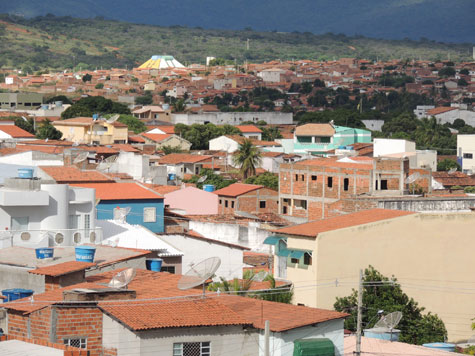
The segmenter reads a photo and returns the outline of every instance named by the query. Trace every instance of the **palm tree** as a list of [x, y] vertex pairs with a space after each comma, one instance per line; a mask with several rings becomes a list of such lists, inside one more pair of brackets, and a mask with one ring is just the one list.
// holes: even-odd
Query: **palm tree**
[[244, 139], [240, 145], [238, 151], [234, 154], [233, 159], [234, 164], [240, 168], [242, 174], [244, 179], [256, 174], [256, 168], [260, 165], [262, 160], [261, 153], [257, 147], [253, 145], [251, 139]]

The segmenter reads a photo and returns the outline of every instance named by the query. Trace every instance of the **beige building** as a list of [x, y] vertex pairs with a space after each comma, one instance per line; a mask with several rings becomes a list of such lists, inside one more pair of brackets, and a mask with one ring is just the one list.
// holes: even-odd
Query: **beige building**
[[126, 125], [116, 121], [111, 123], [107, 122], [107, 120], [99, 119], [94, 120], [93, 118], [85, 117], [78, 117], [69, 119], [56, 121], [53, 124], [55, 128], [62, 132], [62, 138], [66, 140], [83, 144], [96, 144], [105, 145], [119, 143], [128, 143], [128, 128]]
[[145, 141], [146, 144], [155, 144], [158, 151], [164, 147], [177, 148], [182, 151], [189, 151], [192, 144], [188, 141], [174, 134], [157, 134], [145, 133], [141, 135]]
[[473, 334], [471, 327], [475, 313], [475, 268], [473, 264], [475, 247], [475, 240], [471, 234], [475, 227], [475, 213], [415, 213], [391, 210], [373, 209], [328, 219], [310, 222], [281, 229], [265, 243], [275, 245], [276, 261], [276, 275], [286, 274], [286, 278], [294, 283], [295, 289], [293, 303], [320, 308], [332, 308], [337, 297], [347, 296], [358, 287], [359, 270], [366, 268], [370, 265], [387, 277], [395, 276], [404, 291], [428, 311], [438, 314], [447, 328], [450, 341], [465, 340]]
[[475, 135], [471, 134], [462, 135], [458, 134], [457, 137], [457, 158], [458, 162], [462, 167], [462, 172], [470, 175], [475, 173]]

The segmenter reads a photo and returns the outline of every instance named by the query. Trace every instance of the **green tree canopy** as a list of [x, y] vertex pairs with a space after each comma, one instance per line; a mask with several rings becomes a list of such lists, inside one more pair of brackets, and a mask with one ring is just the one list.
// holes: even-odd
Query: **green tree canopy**
[[70, 98], [64, 95], [57, 95], [59, 96], [54, 96], [50, 98], [45, 102], [48, 103], [53, 103], [57, 101], [61, 101], [64, 104], [73, 104], [73, 103], [70, 99]]
[[66, 119], [76, 117], [82, 117], [80, 116], [90, 117], [94, 114], [126, 114], [130, 115], [131, 113], [127, 106], [124, 104], [112, 101], [101, 96], [91, 96], [82, 98], [70, 107], [64, 111], [61, 115], [62, 119]]
[[82, 81], [85, 82], [89, 81], [89, 83], [92, 79], [92, 75], [88, 73], [86, 74], [82, 77]]
[[[202, 189], [204, 184], [210, 184], [215, 186], [216, 190], [224, 188], [236, 182], [236, 180], [232, 179], [224, 179], [221, 175], [215, 174], [213, 170], [209, 169], [202, 169], [199, 175], [194, 175], [190, 180], [184, 181], [190, 183], [195, 183], [197, 188]], [[202, 182], [198, 182], [198, 180], [206, 175], [206, 179]]]
[[137, 134], [146, 131], [147, 128], [145, 124], [140, 120], [134, 116], [132, 115], [121, 114], [118, 120], [120, 122], [128, 126], [128, 130], [133, 132]]
[[149, 94], [149, 95], [140, 96], [136, 98], [135, 99], [135, 103], [138, 105], [149, 105], [153, 103], [153, 99], [152, 95]]
[[459, 171], [461, 171], [461, 167], [458, 163], [457, 161], [450, 159], [447, 158], [443, 160], [438, 162], [437, 167], [437, 171], [448, 171], [451, 169], [455, 168]]
[[259, 166], [262, 160], [261, 153], [257, 147], [253, 145], [251, 140], [245, 138], [239, 146], [238, 150], [234, 153], [233, 158], [233, 163], [239, 167], [244, 179], [245, 179], [252, 175], [255, 175], [257, 167]]
[[28, 118], [26, 122], [22, 117], [14, 117], [14, 122], [16, 126], [30, 133], [35, 134], [33, 118]]
[[[447, 332], [444, 323], [438, 316], [430, 313], [424, 314], [424, 308], [419, 306], [417, 302], [404, 293], [394, 277], [390, 279], [384, 276], [371, 266], [364, 270], [363, 283], [363, 328], [372, 328], [378, 319], [378, 310], [384, 310], [385, 314], [396, 311], [401, 311], [403, 316], [397, 328], [401, 330], [399, 341], [414, 344], [421, 344], [431, 342], [443, 342], [447, 336]], [[339, 298], [338, 296], [334, 306], [337, 311], [346, 312], [352, 315], [345, 320], [345, 328], [354, 331], [356, 330], [356, 321], [358, 292], [354, 289], [350, 296]], [[394, 282], [392, 283], [381, 283], [379, 282]]]
[[219, 137], [223, 135], [239, 135], [242, 133], [236, 127], [229, 125], [217, 126], [210, 123], [205, 125], [199, 124], [188, 125], [182, 124], [177, 124], [175, 127], [175, 133], [185, 139], [192, 143], [192, 149], [208, 149], [210, 140]]
[[268, 172], [266, 172], [262, 174], [249, 177], [245, 180], [245, 183], [249, 184], [262, 185], [268, 188], [278, 191], [279, 185], [279, 179], [278, 175]]
[[46, 139], [57, 140], [61, 139], [62, 135], [62, 133], [53, 126], [49, 120], [45, 120], [41, 126], [38, 129], [36, 133], [36, 137], [39, 139]]
[[441, 77], [451, 77], [455, 76], [456, 71], [455, 70], [453, 67], [443, 67], [438, 71], [438, 75]]

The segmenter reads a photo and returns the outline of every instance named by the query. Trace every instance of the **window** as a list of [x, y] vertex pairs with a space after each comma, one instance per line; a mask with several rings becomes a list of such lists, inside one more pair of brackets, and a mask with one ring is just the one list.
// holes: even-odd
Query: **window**
[[260, 201], [259, 203], [259, 207], [262, 209], [266, 208], [266, 201]]
[[72, 229], [78, 229], [79, 227], [79, 215], [69, 215], [69, 228]]
[[332, 188], [333, 186], [333, 177], [328, 177], [327, 180], [327, 184], [328, 188]]
[[312, 181], [317, 181], [317, 176], [316, 175], [312, 175], [311, 178]]
[[173, 274], [175, 274], [175, 266], [162, 266], [161, 268], [161, 272], [167, 272]]
[[220, 205], [222, 205], [222, 199], [220, 199], [219, 202]]
[[231, 208], [235, 208], [234, 207], [235, 202], [233, 201], [231, 201]]
[[295, 181], [298, 181], [298, 174], [295, 174]]
[[312, 265], [312, 257], [309, 253], [305, 253], [304, 256], [304, 265]]
[[348, 191], [349, 187], [349, 178], [344, 178], [344, 191]]
[[291, 263], [294, 264], [298, 264], [299, 263], [299, 259], [297, 258], [291, 258]]
[[64, 343], [64, 345], [66, 345], [79, 348], [83, 348], [83, 349], [87, 348], [87, 339], [85, 338], [72, 338], [70, 339], [63, 339]]
[[301, 178], [302, 179], [300, 180], [305, 181], [305, 177], [302, 173]]
[[467, 159], [471, 159], [473, 158], [473, 154], [471, 153], [464, 153], [463, 156], [463, 158]]
[[210, 347], [210, 342], [188, 342], [184, 343], [173, 343], [173, 356], [211, 356]]
[[387, 180], [381, 180], [381, 190], [388, 190], [388, 184]]
[[229, 207], [228, 206], [228, 200], [225, 200], [225, 208]]
[[12, 217], [11, 220], [11, 229], [15, 231], [21, 231], [28, 230], [29, 218], [27, 217]]
[[147, 207], [143, 209], [143, 215], [144, 213], [143, 220], [146, 223], [152, 223], [156, 222], [156, 208], [154, 207]]
[[306, 209], [307, 209], [307, 201], [305, 200], [300, 200], [296, 199], [295, 198], [294, 203], [295, 208]]

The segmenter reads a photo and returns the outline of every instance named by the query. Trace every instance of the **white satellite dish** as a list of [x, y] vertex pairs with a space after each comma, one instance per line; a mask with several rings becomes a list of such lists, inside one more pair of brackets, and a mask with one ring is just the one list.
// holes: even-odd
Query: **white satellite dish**
[[374, 328], [383, 328], [394, 329], [398, 324], [402, 318], [403, 314], [399, 311], [397, 311], [388, 314], [380, 319], [374, 326]]
[[118, 114], [116, 114], [110, 117], [110, 118], [105, 121], [110, 124], [115, 122], [116, 121], [120, 118], [120, 115]]
[[410, 175], [405, 179], [405, 183], [408, 184], [410, 184], [414, 182], [420, 178], [420, 174], [421, 173], [417, 172], [415, 173], [414, 173]]
[[131, 282], [136, 275], [136, 271], [135, 268], [128, 268], [118, 273], [112, 278], [108, 284], [108, 287], [113, 288], [120, 289], [122, 288], [127, 289], [128, 284]]
[[451, 168], [448, 172], [448, 174], [452, 174], [456, 172], [457, 170], [457, 168], [455, 167], [453, 168]]
[[252, 281], [259, 282], [263, 282], [267, 276], [270, 274], [266, 271], [260, 271], [251, 278]]
[[202, 183], [206, 181], [207, 177], [207, 175], [203, 175], [205, 176], [200, 177], [197, 182], [198, 183]]
[[194, 265], [184, 274], [182, 276], [178, 283], [178, 288], [181, 290], [185, 290], [196, 287], [196, 286], [203, 285], [203, 296], [205, 293], [205, 282], [211, 277], [212, 277], [219, 267], [221, 263], [220, 257], [211, 257], [200, 262]]
[[85, 151], [80, 153], [74, 158], [73, 163], [76, 164], [80, 163], [86, 160], [89, 154], [89, 152]]
[[96, 170], [103, 172], [107, 171], [108, 172], [111, 167], [118, 157], [117, 155], [113, 155], [108, 157], [102, 161], [97, 165]]
[[126, 218], [129, 213], [130, 213], [131, 209], [131, 207], [127, 207], [123, 208], [118, 207], [116, 208], [117, 212], [117, 216], [116, 217], [119, 222], [124, 223], [126, 222]]

